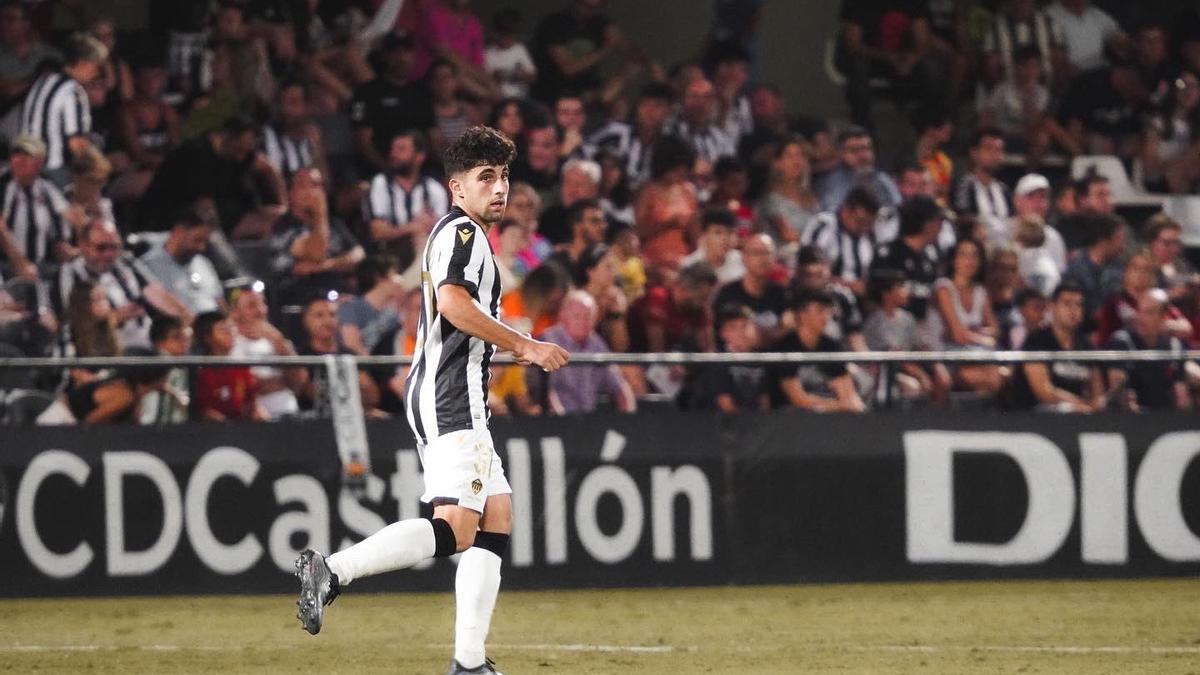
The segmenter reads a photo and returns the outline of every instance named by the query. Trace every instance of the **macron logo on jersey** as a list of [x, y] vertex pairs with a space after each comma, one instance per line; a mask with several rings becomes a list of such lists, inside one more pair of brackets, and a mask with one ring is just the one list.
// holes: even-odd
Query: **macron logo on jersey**
[[470, 227], [464, 227], [458, 231], [459, 236], [462, 244], [466, 245], [474, 233], [474, 229]]

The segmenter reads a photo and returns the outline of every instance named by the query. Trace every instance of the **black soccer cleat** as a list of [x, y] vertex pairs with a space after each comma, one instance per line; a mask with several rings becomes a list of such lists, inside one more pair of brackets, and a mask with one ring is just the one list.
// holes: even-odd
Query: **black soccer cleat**
[[340, 586], [336, 575], [332, 573], [326, 563], [323, 555], [308, 548], [301, 553], [295, 562], [295, 575], [300, 581], [300, 590], [297, 602], [298, 609], [297, 616], [306, 631], [314, 635], [320, 632], [323, 622], [323, 611], [325, 606], [331, 604], [340, 593]]
[[494, 662], [489, 658], [485, 658], [485, 662], [477, 667], [468, 669], [461, 665], [456, 659], [452, 661], [446, 675], [504, 675], [494, 668]]

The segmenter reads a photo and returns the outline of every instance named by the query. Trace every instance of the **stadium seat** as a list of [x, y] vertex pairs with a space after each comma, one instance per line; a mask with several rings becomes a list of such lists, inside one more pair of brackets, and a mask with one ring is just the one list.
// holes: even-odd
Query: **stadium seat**
[[46, 410], [55, 400], [55, 395], [40, 390], [26, 389], [18, 389], [8, 392], [4, 399], [5, 415], [5, 422], [10, 425], [21, 426], [32, 425], [40, 414]]
[[1165, 201], [1164, 196], [1151, 194], [1135, 187], [1119, 157], [1104, 155], [1081, 155], [1073, 159], [1071, 167], [1071, 178], [1077, 180], [1092, 172], [1107, 178], [1117, 206], [1140, 206], [1161, 207]]

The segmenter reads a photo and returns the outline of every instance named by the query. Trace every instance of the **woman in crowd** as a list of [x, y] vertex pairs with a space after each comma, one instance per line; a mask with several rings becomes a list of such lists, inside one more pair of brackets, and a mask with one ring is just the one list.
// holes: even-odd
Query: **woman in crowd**
[[[268, 321], [268, 307], [260, 285], [234, 290], [231, 295], [230, 304], [231, 308], [230, 317], [234, 335], [231, 355], [240, 358], [257, 358], [295, 355], [295, 349], [279, 330]], [[283, 370], [267, 366], [255, 366], [250, 370], [257, 383], [258, 404], [268, 419], [275, 420], [299, 413], [299, 406], [294, 389], [299, 387], [304, 372], [300, 369]]]
[[[934, 286], [934, 311], [929, 313], [928, 334], [931, 348], [941, 350], [990, 349], [996, 346], [997, 324], [983, 281], [986, 264], [983, 247], [975, 239], [961, 239], [950, 252], [949, 259], [950, 268], [948, 276], [938, 279]], [[971, 365], [959, 365], [954, 371], [955, 385], [973, 391], [993, 395], [999, 392], [1005, 380], [1003, 369], [994, 365]]]
[[699, 205], [695, 188], [688, 179], [695, 159], [695, 152], [686, 142], [671, 136], [662, 137], [654, 146], [651, 161], [651, 182], [646, 185], [637, 199], [635, 208], [636, 220], [643, 258], [648, 268], [660, 272], [674, 270], [690, 251], [692, 242], [697, 238], [699, 226]]
[[[131, 366], [122, 368], [115, 373], [102, 376], [65, 392], [51, 409], [55, 411], [54, 423], [63, 423], [72, 419], [86, 425], [126, 422], [132, 421], [143, 397], [153, 391], [160, 390], [164, 385], [170, 368], [163, 366]], [[153, 357], [157, 354], [150, 348], [135, 347], [125, 350], [124, 357]], [[39, 421], [50, 419], [50, 410], [39, 417]], [[64, 406], [69, 415], [63, 414]]]
[[[1154, 255], [1147, 249], [1140, 249], [1130, 256], [1125, 265], [1121, 290], [1108, 298], [1100, 310], [1095, 341], [1097, 345], [1107, 345], [1114, 332], [1123, 329], [1133, 329], [1140, 301], [1147, 291], [1156, 287], [1156, 268]], [[1168, 304], [1164, 311], [1164, 331], [1188, 344], [1192, 337], [1192, 325], [1176, 306]]]
[[624, 294], [616, 283], [617, 273], [617, 264], [612, 251], [608, 246], [601, 244], [588, 249], [581, 257], [576, 268], [576, 276], [574, 280], [576, 287], [585, 291], [592, 297], [596, 305], [596, 330], [613, 352], [626, 352], [629, 348], [629, 335], [627, 318], [628, 302]]
[[760, 227], [774, 239], [781, 250], [786, 245], [798, 242], [802, 231], [820, 210], [820, 204], [810, 186], [810, 167], [807, 155], [807, 143], [799, 136], [789, 138], [778, 145], [774, 154], [768, 190], [757, 209]]
[[1184, 71], [1176, 80], [1161, 113], [1152, 116], [1148, 119], [1143, 137], [1142, 152], [1143, 179], [1148, 189], [1157, 192], [1192, 193], [1200, 182], [1200, 80], [1194, 72]]

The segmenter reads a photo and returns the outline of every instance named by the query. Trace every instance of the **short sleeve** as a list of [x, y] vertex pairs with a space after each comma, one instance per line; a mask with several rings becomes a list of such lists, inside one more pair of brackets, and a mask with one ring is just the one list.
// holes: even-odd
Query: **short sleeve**
[[448, 284], [463, 286], [473, 297], [478, 295], [478, 281], [482, 273], [483, 265], [489, 254], [489, 247], [485, 236], [474, 223], [464, 219], [459, 223], [445, 225], [431, 246], [429, 269], [435, 289]]
[[376, 175], [372, 180], [366, 201], [367, 211], [367, 220], [383, 220], [394, 223], [395, 216], [391, 206], [390, 186], [386, 176], [382, 173]]

